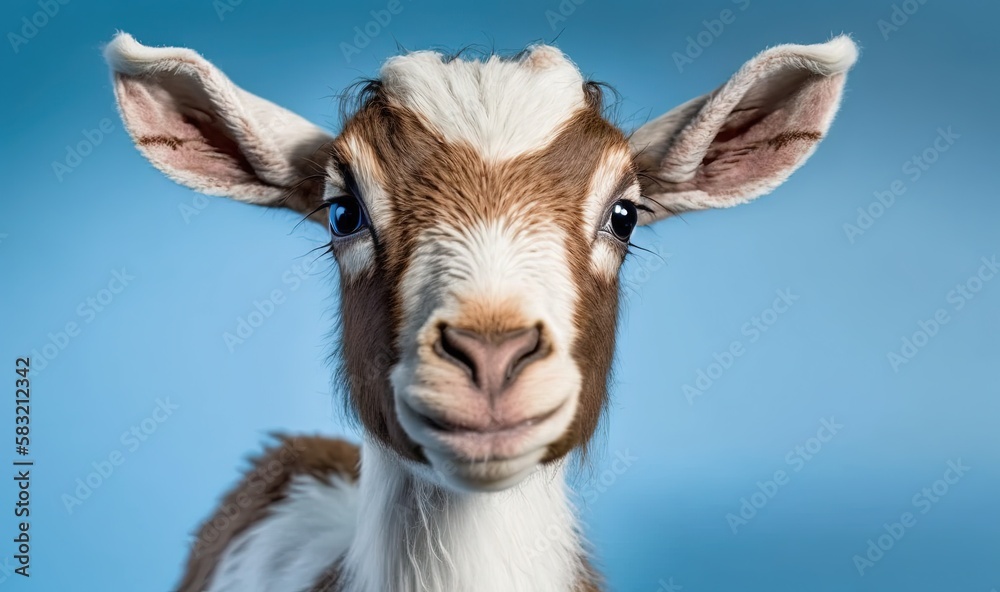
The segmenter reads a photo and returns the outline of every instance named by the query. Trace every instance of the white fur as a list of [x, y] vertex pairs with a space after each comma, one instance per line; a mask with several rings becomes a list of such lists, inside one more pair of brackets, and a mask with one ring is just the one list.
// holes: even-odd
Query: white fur
[[345, 592], [562, 592], [572, 590], [583, 573], [579, 540], [573, 508], [568, 500], [561, 464], [537, 471], [513, 489], [497, 493], [458, 493], [433, 483], [433, 477], [412, 473], [419, 468], [405, 466], [394, 454], [371, 443], [364, 444], [358, 521], [365, 526], [359, 529], [344, 562]]
[[375, 249], [373, 241], [365, 230], [363, 235], [347, 239], [344, 244], [336, 246], [334, 250], [339, 270], [342, 275], [350, 279], [358, 278], [363, 274], [370, 271], [375, 257]]
[[397, 101], [416, 112], [448, 141], [464, 143], [478, 149], [488, 160], [500, 160], [545, 147], [555, 136], [562, 125], [579, 109], [585, 106], [582, 76], [575, 66], [556, 48], [537, 45], [519, 60], [505, 60], [493, 55], [484, 61], [444, 60], [438, 52], [420, 51], [392, 58], [385, 63], [380, 72], [383, 88]]
[[257, 523], [230, 544], [216, 569], [207, 592], [288, 592], [308, 590], [333, 561], [345, 553], [354, 535], [358, 510], [358, 486], [333, 477], [330, 484], [323, 483], [308, 475], [295, 476], [290, 488], [288, 498], [272, 506], [268, 517]]

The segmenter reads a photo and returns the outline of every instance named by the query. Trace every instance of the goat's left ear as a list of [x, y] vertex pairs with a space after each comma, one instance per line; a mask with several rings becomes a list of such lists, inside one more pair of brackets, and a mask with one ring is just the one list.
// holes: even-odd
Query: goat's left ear
[[644, 198], [652, 212], [642, 212], [640, 223], [646, 224], [679, 212], [732, 206], [749, 201], [774, 189], [808, 158], [829, 127], [839, 106], [846, 74], [857, 58], [858, 48], [848, 36], [839, 36], [824, 44], [808, 45], [783, 45], [766, 50], [748, 62], [724, 85], [712, 93], [690, 101], [639, 128], [630, 139], [640, 173]]
[[299, 191], [299, 183], [312, 174], [321, 172], [322, 160], [316, 151], [333, 138], [325, 131], [293, 113], [236, 86], [218, 69], [192, 50], [181, 48], [154, 48], [141, 45], [126, 33], [119, 33], [106, 48], [104, 54], [114, 76], [114, 89], [122, 119], [136, 146], [151, 163], [176, 182], [208, 195], [225, 196], [259, 205], [282, 206], [305, 212], [315, 208], [318, 192]]

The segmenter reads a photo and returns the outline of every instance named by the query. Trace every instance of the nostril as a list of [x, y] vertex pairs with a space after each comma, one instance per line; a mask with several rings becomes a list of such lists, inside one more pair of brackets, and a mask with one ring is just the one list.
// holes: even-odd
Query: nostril
[[493, 397], [506, 389], [529, 364], [545, 356], [547, 352], [540, 327], [532, 327], [496, 334], [487, 334], [443, 325], [440, 330], [440, 338], [435, 345], [435, 350], [438, 355], [464, 370], [477, 388]]
[[473, 384], [478, 382], [475, 355], [470, 346], [474, 338], [472, 333], [443, 325], [440, 330], [440, 337], [435, 346], [436, 353], [443, 358], [466, 370]]
[[540, 330], [537, 326], [504, 334], [499, 344], [501, 352], [500, 358], [505, 359], [504, 386], [515, 379], [526, 366], [545, 355]]

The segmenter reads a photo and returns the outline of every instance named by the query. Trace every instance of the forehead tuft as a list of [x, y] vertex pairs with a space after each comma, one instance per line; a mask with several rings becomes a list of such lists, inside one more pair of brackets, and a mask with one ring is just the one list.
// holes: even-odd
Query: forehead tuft
[[419, 51], [389, 59], [380, 70], [381, 89], [386, 99], [417, 114], [425, 125], [448, 141], [473, 146], [488, 160], [502, 160], [546, 147], [567, 121], [579, 110], [587, 106], [583, 78], [576, 66], [559, 50], [551, 46], [540, 45], [529, 48], [512, 59], [493, 55], [481, 60], [449, 59], [437, 52]]

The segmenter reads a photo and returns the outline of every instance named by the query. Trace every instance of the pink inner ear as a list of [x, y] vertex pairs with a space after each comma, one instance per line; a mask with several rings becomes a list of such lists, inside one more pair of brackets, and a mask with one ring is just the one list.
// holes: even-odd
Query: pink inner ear
[[839, 90], [844, 81], [844, 75], [824, 76], [798, 70], [775, 73], [770, 80], [760, 81], [741, 101], [711, 143], [696, 173], [694, 184], [709, 195], [722, 196], [741, 195], [756, 187], [775, 185], [786, 178], [791, 171], [808, 156], [820, 139], [839, 98]]
[[188, 106], [187, 95], [193, 104], [197, 99], [190, 94], [200, 92], [189, 87], [165, 89], [156, 77], [132, 77], [116, 73], [121, 111], [136, 144], [156, 167], [177, 180], [204, 190], [224, 191], [235, 186], [257, 182], [252, 166], [242, 155], [237, 145], [211, 116], [203, 111]]

